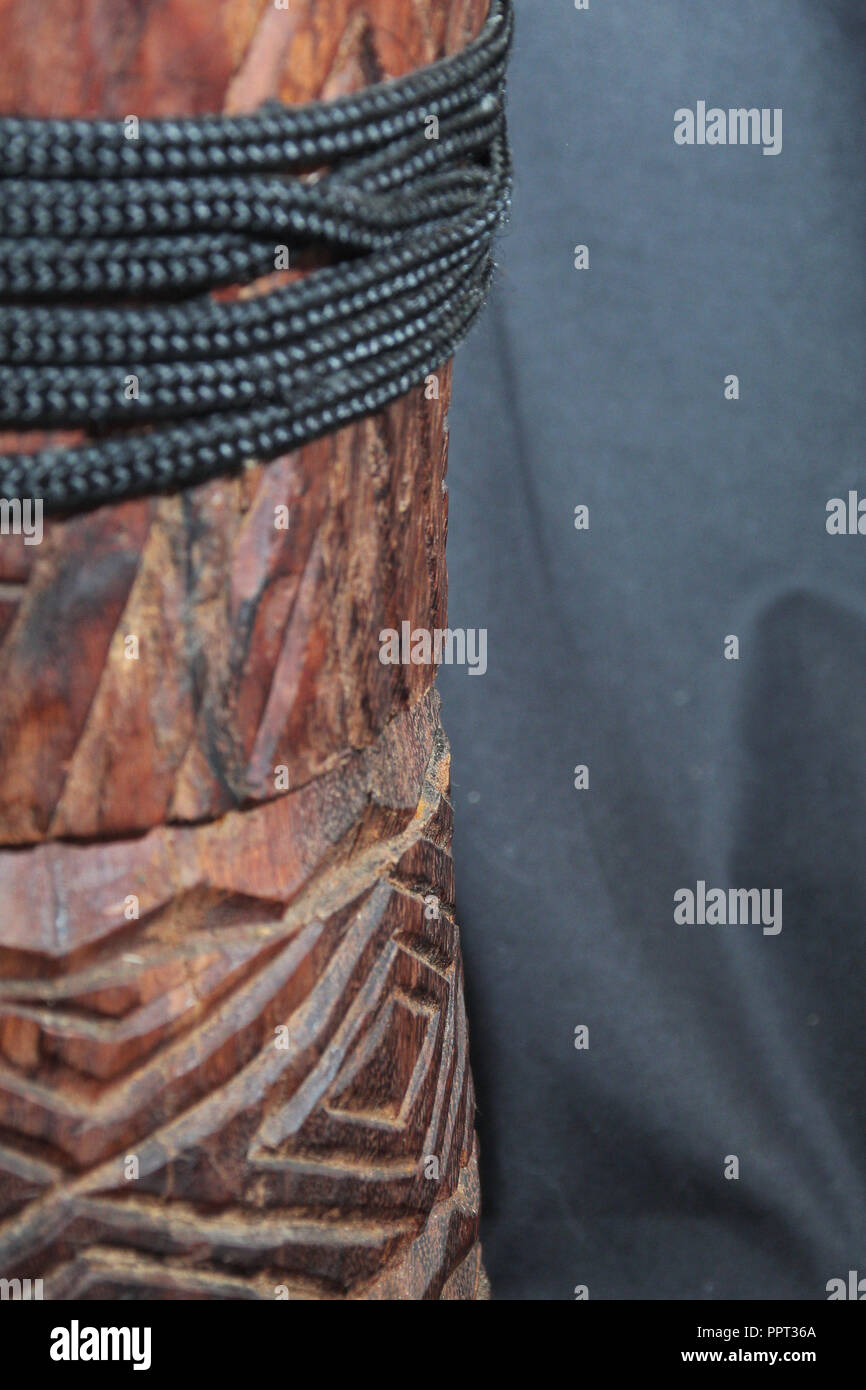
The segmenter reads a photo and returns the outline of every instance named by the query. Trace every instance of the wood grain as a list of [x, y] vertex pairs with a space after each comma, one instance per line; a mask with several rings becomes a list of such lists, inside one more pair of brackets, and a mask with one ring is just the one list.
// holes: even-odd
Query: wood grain
[[[429, 666], [383, 666], [377, 659], [381, 627], [445, 625], [446, 427], [450, 370], [443, 370], [438, 401], [417, 389], [376, 416], [278, 459], [171, 496], [137, 499], [47, 524], [41, 546], [0, 536], [0, 1192], [0, 1275], [43, 1278], [48, 1298], [477, 1298], [485, 1290], [477, 1237], [479, 1196], [458, 932], [454, 918], [447, 746]], [[287, 11], [258, 0], [0, 0], [0, 111], [12, 114], [138, 116], [248, 110], [270, 97], [301, 102], [400, 74], [464, 45], [482, 24], [485, 0], [293, 0]], [[289, 529], [274, 526], [280, 506], [290, 507]]]

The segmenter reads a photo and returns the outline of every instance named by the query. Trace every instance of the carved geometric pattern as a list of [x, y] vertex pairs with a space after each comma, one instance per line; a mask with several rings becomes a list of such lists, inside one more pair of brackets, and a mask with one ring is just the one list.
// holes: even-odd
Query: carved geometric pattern
[[[475, 1299], [486, 1292], [477, 1240], [478, 1184], [451, 868], [448, 757], [429, 665], [388, 666], [375, 659], [380, 628], [445, 625], [446, 426], [451, 370], [442, 369], [438, 400], [417, 386], [382, 412], [283, 457], [172, 495], [136, 499], [46, 523], [42, 545], [5, 535], [0, 546], [0, 1221], [0, 1276], [43, 1278], [48, 1298], [385, 1298]], [[331, 98], [457, 52], [480, 30], [488, 0], [296, 0], [283, 12], [267, 0], [58, 0], [46, 30], [43, 0], [0, 1], [0, 110], [10, 114], [113, 117], [253, 110], [264, 101]], [[51, 442], [35, 434], [0, 436], [4, 451]], [[275, 793], [275, 767], [284, 765], [292, 791]], [[125, 635], [139, 637], [138, 659], [126, 661]], [[289, 529], [274, 526], [275, 506], [290, 508]], [[289, 1049], [274, 1047], [277, 1028], [288, 1028]]]
[[[374, 749], [358, 754], [354, 779], [363, 793], [364, 812], [344, 834], [336, 828], [329, 860], [277, 885], [274, 900], [227, 889], [211, 842], [225, 827], [165, 828], [117, 847], [130, 883], [147, 856], [166, 851], [159, 837], [174, 836], [174, 852], [182, 856], [197, 835], [197, 880], [175, 873], [188, 886], [133, 922], [102, 916], [100, 929], [65, 951], [57, 919], [105, 896], [105, 884], [89, 882], [95, 848], [53, 844], [0, 854], [0, 882], [28, 856], [31, 873], [58, 888], [53, 931], [29, 934], [41, 949], [14, 953], [18, 973], [0, 985], [0, 1265], [5, 1276], [41, 1277], [51, 1298], [158, 1296], [276, 1298], [472, 1297], [479, 1286], [477, 1173], [458, 934], [453, 915], [447, 746], [438, 724], [437, 696], [396, 719]], [[265, 807], [235, 814], [253, 844], [249, 821], [272, 813], [312, 815], [329, 790], [318, 781]], [[413, 784], [384, 799], [381, 790], [407, 741], [416, 747], [416, 762], [401, 774]], [[9, 961], [22, 935], [18, 924], [7, 924], [0, 934]], [[124, 875], [115, 864], [106, 876], [112, 893]], [[208, 850], [215, 869], [202, 881]]]
[[[436, 674], [432, 666], [379, 663], [370, 636], [405, 619], [423, 626], [445, 625], [445, 412], [449, 375], [444, 373], [441, 399], [427, 402], [420, 387], [389, 410], [235, 477], [220, 478], [177, 495], [131, 499], [112, 508], [109, 527], [103, 510], [45, 522], [45, 539], [36, 547], [11, 534], [0, 541], [0, 655], [5, 677], [0, 690], [0, 843], [21, 845], [58, 837], [95, 838], [133, 834], [164, 822], [198, 822], [274, 796], [273, 766], [286, 765], [292, 787], [328, 773], [355, 748], [371, 745], [395, 710], [421, 698]], [[140, 651], [134, 664], [125, 657], [124, 635], [137, 634]], [[277, 505], [290, 508], [288, 529], [273, 525]]]

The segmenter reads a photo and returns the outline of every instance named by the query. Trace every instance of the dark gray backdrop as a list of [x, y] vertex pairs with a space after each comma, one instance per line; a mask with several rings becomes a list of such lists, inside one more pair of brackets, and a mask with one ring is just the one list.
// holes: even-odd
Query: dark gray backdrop
[[[519, 29], [511, 75], [510, 114], [517, 183], [496, 286], [483, 322], [458, 355], [451, 424], [450, 623], [489, 629], [488, 674], [445, 668], [439, 678], [453, 750], [457, 866], [483, 1154], [486, 1260], [498, 1298], [567, 1299], [584, 1283], [591, 1298], [824, 1298], [827, 1279], [866, 1269], [864, 1047], [866, 538], [826, 535], [827, 499], [866, 486], [864, 450], [863, 89], [866, 5], [845, 0], [593, 0], [584, 14], [569, 0], [517, 0]], [[783, 153], [773, 159], [752, 148], [679, 148], [673, 142], [673, 112], [702, 99], [715, 106], [783, 107]], [[772, 937], [753, 926], [676, 926], [673, 891], [703, 878], [710, 886], [782, 888], [783, 932]], [[590, 245], [590, 271], [573, 270], [575, 244]], [[726, 374], [740, 376], [741, 400], [723, 400]], [[590, 766], [590, 790], [573, 789], [575, 764]], [[723, 659], [725, 635], [740, 637], [740, 661]], [[590, 530], [574, 531], [576, 504], [590, 506]], [[589, 1025], [590, 1050], [573, 1049], [575, 1025]], [[739, 1157], [740, 1180], [724, 1180], [725, 1156]]]

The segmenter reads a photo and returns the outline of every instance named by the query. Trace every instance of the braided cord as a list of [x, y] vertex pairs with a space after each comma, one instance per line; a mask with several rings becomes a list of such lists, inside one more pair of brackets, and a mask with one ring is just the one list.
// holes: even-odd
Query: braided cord
[[385, 145], [417, 128], [417, 110], [442, 117], [474, 103], [478, 90], [497, 88], [503, 78], [513, 24], [511, 0], [491, 0], [488, 18], [479, 37], [462, 52], [396, 81], [375, 85], [356, 95], [290, 109], [271, 102], [253, 115], [142, 121], [140, 147], [126, 140], [120, 122], [3, 118], [0, 176], [77, 177], [140, 177], [147, 174], [221, 172], [231, 169], [313, 167]]
[[[508, 204], [511, 175], [503, 106], [504, 74], [512, 27], [512, 0], [494, 0], [479, 38], [459, 54], [350, 98], [291, 109], [270, 104], [248, 117], [141, 121], [136, 140], [126, 140], [121, 122], [0, 119], [0, 423], [15, 427], [111, 429], [81, 446], [0, 455], [0, 497], [40, 496], [49, 510], [74, 510], [121, 497], [185, 486], [287, 450], [380, 408], [448, 360], [478, 314], [490, 285], [493, 238]], [[275, 252], [321, 249], [333, 262], [264, 294], [222, 302], [210, 293], [221, 286], [249, 283], [275, 270]]]

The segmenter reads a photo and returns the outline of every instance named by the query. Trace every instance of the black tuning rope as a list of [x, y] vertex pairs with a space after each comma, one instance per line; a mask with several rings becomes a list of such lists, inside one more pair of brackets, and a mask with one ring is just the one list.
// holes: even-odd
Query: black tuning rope
[[[86, 428], [90, 440], [80, 445], [0, 455], [0, 498], [42, 498], [46, 510], [73, 511], [123, 497], [187, 486], [283, 452], [379, 409], [441, 366], [466, 334], [484, 302], [493, 270], [493, 240], [509, 203], [511, 173], [504, 113], [504, 79], [513, 23], [512, 0], [492, 0], [483, 31], [465, 50], [406, 77], [369, 87], [355, 96], [297, 107], [269, 104], [251, 115], [134, 122], [0, 118], [0, 424], [18, 429]], [[210, 291], [252, 282], [323, 248], [329, 263], [273, 290], [226, 302]]]

